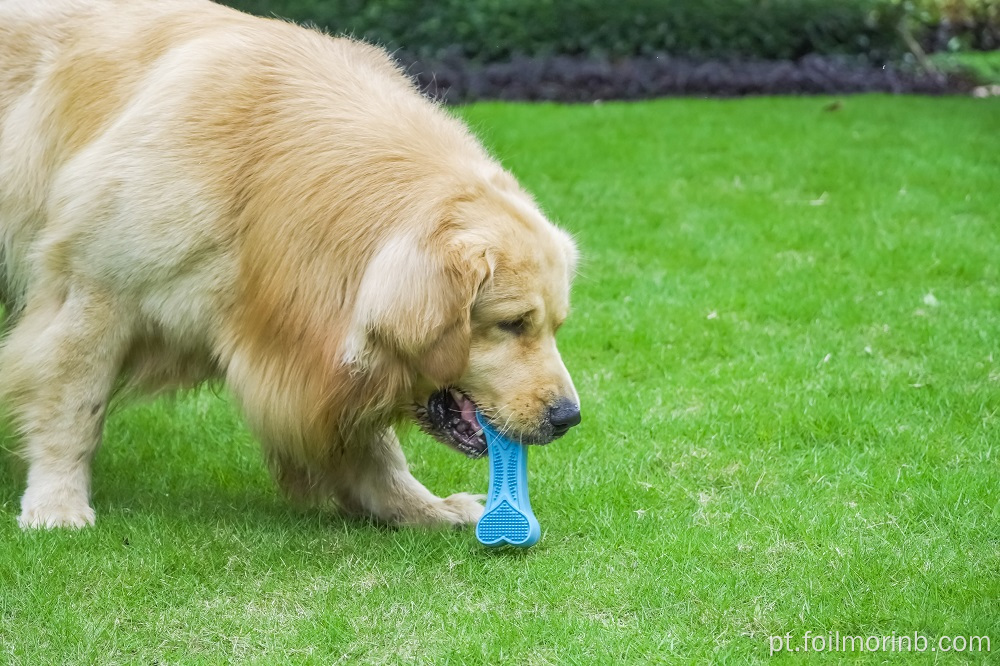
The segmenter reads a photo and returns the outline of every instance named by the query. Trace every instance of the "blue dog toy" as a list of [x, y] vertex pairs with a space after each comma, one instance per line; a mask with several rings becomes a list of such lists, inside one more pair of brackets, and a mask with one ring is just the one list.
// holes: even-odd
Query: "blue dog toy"
[[491, 427], [483, 416], [477, 412], [477, 419], [487, 441], [490, 469], [489, 489], [484, 513], [476, 528], [476, 535], [479, 541], [490, 548], [506, 544], [527, 549], [540, 539], [540, 526], [531, 509], [527, 488], [527, 446], [504, 437]]

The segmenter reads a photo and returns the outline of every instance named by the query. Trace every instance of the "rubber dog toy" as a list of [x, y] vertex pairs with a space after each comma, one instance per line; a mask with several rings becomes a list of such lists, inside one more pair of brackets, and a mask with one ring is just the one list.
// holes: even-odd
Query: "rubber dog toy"
[[484, 513], [476, 527], [476, 536], [481, 543], [492, 548], [504, 545], [526, 548], [536, 543], [541, 535], [540, 526], [532, 511], [527, 491], [527, 446], [504, 437], [491, 427], [486, 419], [478, 411], [476, 417], [487, 441], [490, 470], [489, 488]]

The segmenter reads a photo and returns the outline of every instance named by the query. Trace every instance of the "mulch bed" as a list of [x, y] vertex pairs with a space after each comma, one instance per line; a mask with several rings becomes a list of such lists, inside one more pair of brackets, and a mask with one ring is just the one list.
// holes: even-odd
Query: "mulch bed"
[[420, 61], [397, 53], [400, 61], [430, 95], [447, 103], [461, 103], [479, 100], [521, 100], [567, 102], [591, 102], [599, 100], [634, 100], [668, 96], [735, 97], [753, 95], [798, 95], [879, 92], [901, 94], [937, 94], [968, 93], [973, 86], [970, 82], [954, 75], [923, 72], [894, 65], [870, 65], [844, 58], [808, 56], [796, 61], [695, 61], [664, 56], [651, 56], [612, 61], [564, 56], [518, 58], [502, 63], [478, 64], [456, 56]]

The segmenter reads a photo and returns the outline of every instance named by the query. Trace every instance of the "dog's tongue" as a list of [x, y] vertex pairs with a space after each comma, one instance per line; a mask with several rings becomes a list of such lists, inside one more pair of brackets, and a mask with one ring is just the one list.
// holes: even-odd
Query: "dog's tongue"
[[464, 420], [472, 424], [478, 428], [478, 422], [476, 418], [476, 405], [469, 399], [463, 395], [461, 400], [459, 403], [463, 420]]

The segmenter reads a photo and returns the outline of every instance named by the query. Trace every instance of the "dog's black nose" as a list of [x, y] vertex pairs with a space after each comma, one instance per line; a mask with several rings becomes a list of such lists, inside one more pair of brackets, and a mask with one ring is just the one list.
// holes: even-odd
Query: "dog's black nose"
[[572, 427], [578, 425], [581, 421], [580, 406], [568, 399], [561, 398], [549, 409], [549, 421], [553, 428], [554, 437], [560, 437], [565, 434]]

